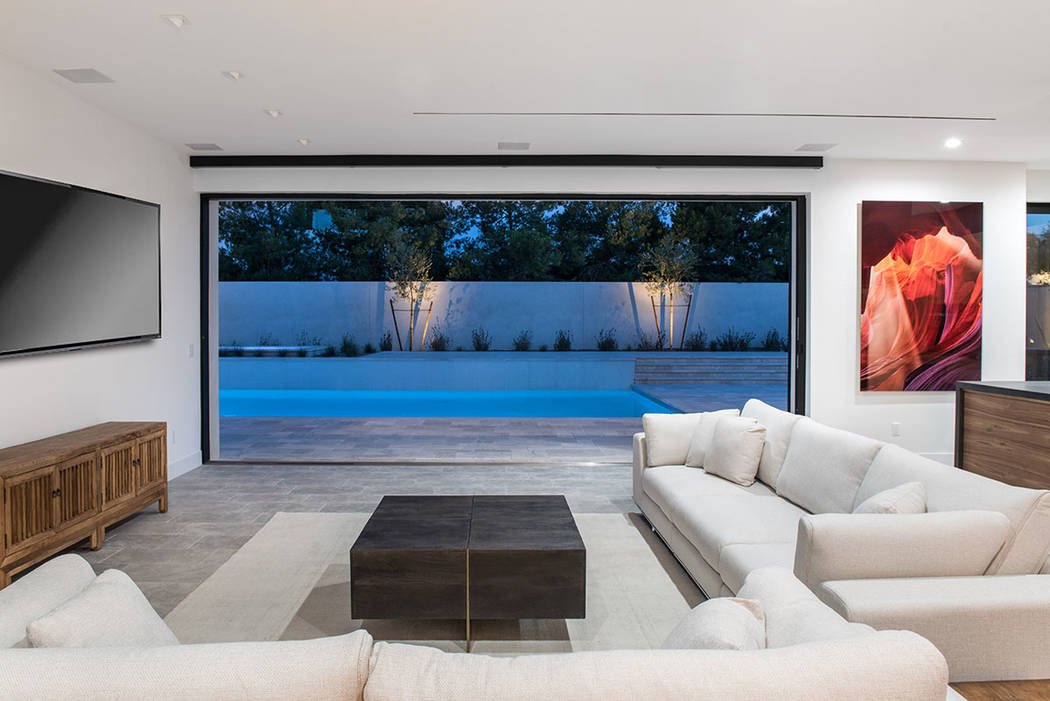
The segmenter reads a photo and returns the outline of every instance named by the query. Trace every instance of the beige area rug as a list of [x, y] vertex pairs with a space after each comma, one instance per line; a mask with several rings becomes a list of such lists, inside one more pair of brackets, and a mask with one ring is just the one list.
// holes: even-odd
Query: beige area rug
[[[248, 542], [165, 618], [182, 643], [254, 640], [303, 639], [346, 633], [364, 627], [377, 639], [424, 643], [452, 651], [464, 651], [464, 621], [350, 619], [349, 550], [370, 514], [278, 513]], [[638, 514], [573, 514], [587, 548], [587, 615], [586, 619], [499, 621], [472, 621], [473, 652], [503, 654], [656, 647], [690, 608], [704, 597]]]

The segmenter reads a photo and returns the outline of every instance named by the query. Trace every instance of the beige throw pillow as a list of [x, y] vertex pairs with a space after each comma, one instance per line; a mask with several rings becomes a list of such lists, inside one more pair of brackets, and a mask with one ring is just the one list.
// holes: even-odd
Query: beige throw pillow
[[761, 604], [756, 600], [723, 597], [707, 600], [690, 611], [667, 637], [661, 647], [665, 649], [696, 649], [751, 650], [764, 649], [766, 644], [765, 619]]
[[677, 414], [647, 413], [642, 418], [647, 448], [648, 466], [684, 465], [691, 439], [703, 415], [702, 413]]
[[733, 416], [720, 416], [717, 421], [711, 444], [704, 461], [704, 470], [710, 474], [717, 475], [737, 484], [748, 486], [754, 483], [760, 462], [765, 441], [766, 429], [753, 418]]
[[923, 484], [919, 482], [908, 482], [875, 494], [856, 506], [853, 513], [898, 514], [926, 513], [926, 496]]
[[704, 466], [704, 461], [714, 435], [715, 427], [719, 418], [723, 416], [737, 416], [741, 413], [736, 409], [727, 409], [703, 413], [697, 426], [692, 435], [685, 461], [687, 466], [700, 468]]
[[27, 626], [27, 639], [31, 647], [141, 647], [178, 645], [179, 641], [155, 611], [132, 580], [122, 571], [111, 569], [101, 574], [79, 594]]

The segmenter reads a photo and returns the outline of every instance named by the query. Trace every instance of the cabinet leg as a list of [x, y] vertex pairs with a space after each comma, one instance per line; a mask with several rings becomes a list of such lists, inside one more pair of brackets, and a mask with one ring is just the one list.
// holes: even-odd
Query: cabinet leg
[[0, 570], [0, 589], [4, 588], [11, 583], [11, 577], [7, 570]]
[[90, 548], [93, 552], [99, 550], [102, 546], [105, 540], [105, 526], [99, 526], [93, 530], [90, 539]]
[[158, 509], [160, 513], [167, 513], [168, 509], [168, 496], [166, 492], [158, 498]]

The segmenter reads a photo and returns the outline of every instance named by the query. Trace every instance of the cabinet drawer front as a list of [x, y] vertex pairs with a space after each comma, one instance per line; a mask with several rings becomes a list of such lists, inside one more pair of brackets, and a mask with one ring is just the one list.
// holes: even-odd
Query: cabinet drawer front
[[166, 483], [166, 442], [164, 433], [160, 432], [146, 437], [139, 442], [138, 469], [138, 488], [140, 492], [159, 484]]
[[61, 463], [57, 468], [58, 484], [58, 526], [61, 527], [88, 517], [98, 512], [99, 508], [98, 475], [95, 454], [89, 453]]
[[48, 468], [4, 481], [4, 487], [6, 494], [6, 543], [8, 552], [29, 546], [53, 532], [54, 522], [54, 468]]
[[137, 468], [137, 443], [133, 440], [103, 450], [101, 454], [102, 482], [102, 493], [103, 507], [135, 497], [137, 486], [136, 474]]

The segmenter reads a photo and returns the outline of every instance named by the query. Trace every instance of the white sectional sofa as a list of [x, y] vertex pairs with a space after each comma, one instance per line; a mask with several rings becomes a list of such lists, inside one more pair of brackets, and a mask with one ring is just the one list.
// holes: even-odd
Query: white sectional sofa
[[[946, 656], [953, 681], [1050, 678], [1050, 492], [1014, 487], [922, 457], [899, 447], [823, 425], [811, 419], [783, 412], [752, 398], [740, 412], [767, 429], [755, 483], [745, 487], [686, 464], [684, 451], [678, 461], [668, 445], [689, 445], [689, 436], [659, 436], [661, 464], [653, 464], [644, 432], [634, 435], [634, 501], [697, 583], [711, 596], [730, 596], [739, 591], [749, 573], [765, 566], [787, 567], [818, 596], [848, 620], [883, 628], [914, 630], [934, 642]], [[853, 514], [854, 507], [881, 491], [918, 481], [925, 489], [925, 513]], [[685, 416], [665, 423], [661, 431], [695, 431]]]
[[947, 687], [947, 665], [935, 647], [917, 634], [903, 631], [875, 631], [867, 626], [848, 623], [820, 601], [788, 571], [772, 567], [753, 573], [740, 592], [762, 610], [761, 650], [696, 649], [629, 650], [498, 657], [445, 652], [422, 646], [374, 642], [366, 631], [317, 640], [124, 647], [9, 648], [22, 642], [29, 622], [79, 595], [95, 578], [90, 566], [80, 557], [67, 554], [49, 562], [0, 592], [0, 645], [9, 649], [0, 649], [0, 700], [77, 701], [88, 699], [182, 701], [242, 699], [284, 701], [530, 701], [540, 699], [583, 701], [634, 701], [641, 699], [708, 701], [775, 699], [782, 701], [938, 701], [961, 698]]

